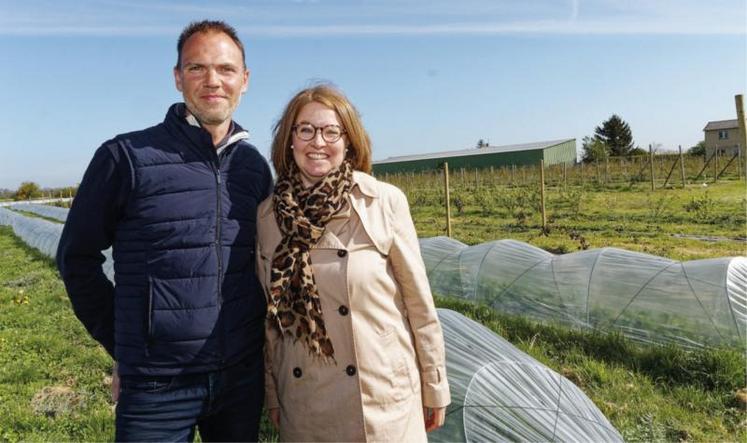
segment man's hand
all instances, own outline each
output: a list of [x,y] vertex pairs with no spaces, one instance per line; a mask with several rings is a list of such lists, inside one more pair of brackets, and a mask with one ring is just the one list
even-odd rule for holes
[[115,404],[118,401],[120,389],[120,381],[118,373],[118,365],[115,360],[112,372],[111,395],[112,400]]
[[423,409],[425,421],[426,432],[430,432],[443,426],[445,419],[445,407],[436,408],[424,407]]
[[280,408],[273,408],[268,410],[268,415],[271,422],[275,428],[275,429],[279,429],[280,412]]

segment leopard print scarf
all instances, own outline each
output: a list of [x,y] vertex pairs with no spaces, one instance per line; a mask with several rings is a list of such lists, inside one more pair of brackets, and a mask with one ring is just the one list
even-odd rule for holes
[[304,190],[297,167],[294,163],[288,174],[280,177],[275,186],[273,200],[275,217],[283,238],[274,252],[270,277],[270,287],[268,305],[268,318],[284,335],[303,342],[311,354],[325,361],[334,360],[334,349],[326,331],[318,292],[311,265],[310,250],[324,234],[326,225],[333,216],[345,207],[352,184],[352,166],[345,160],[338,169],[333,170],[310,188]]

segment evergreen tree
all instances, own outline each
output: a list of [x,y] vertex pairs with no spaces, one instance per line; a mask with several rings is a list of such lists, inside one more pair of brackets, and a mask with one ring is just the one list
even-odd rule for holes
[[628,124],[617,115],[613,114],[609,119],[603,122],[601,127],[597,126],[595,129],[595,138],[603,142],[607,147],[610,156],[629,156],[634,147],[632,133]]
[[695,145],[688,149],[687,153],[688,155],[697,156],[704,156],[706,152],[706,148],[704,139]]

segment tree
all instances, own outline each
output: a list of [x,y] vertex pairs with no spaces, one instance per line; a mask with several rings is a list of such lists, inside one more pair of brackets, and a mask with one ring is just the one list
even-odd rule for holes
[[582,156],[582,161],[586,163],[604,159],[608,154],[608,149],[604,142],[596,137],[585,136],[582,140],[582,147],[583,151]]
[[23,182],[16,191],[14,196],[14,200],[27,200],[41,196],[41,190],[38,184],[31,182]]
[[632,133],[628,124],[617,115],[613,114],[610,118],[602,123],[602,125],[595,128],[595,138],[600,140],[606,145],[611,156],[628,156],[634,147]]
[[704,156],[706,152],[706,148],[705,141],[703,140],[699,142],[694,146],[693,146],[687,150],[687,154],[693,156]]

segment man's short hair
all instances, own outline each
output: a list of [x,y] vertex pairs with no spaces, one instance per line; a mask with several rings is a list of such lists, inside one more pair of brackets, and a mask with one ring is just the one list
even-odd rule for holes
[[215,32],[222,32],[232,39],[241,51],[242,61],[246,69],[244,46],[238,36],[236,31],[233,27],[222,21],[214,20],[204,20],[197,22],[192,22],[184,28],[178,39],[177,48],[178,53],[176,67],[177,69],[181,68],[181,58],[183,46],[192,35],[198,32],[204,33]]

